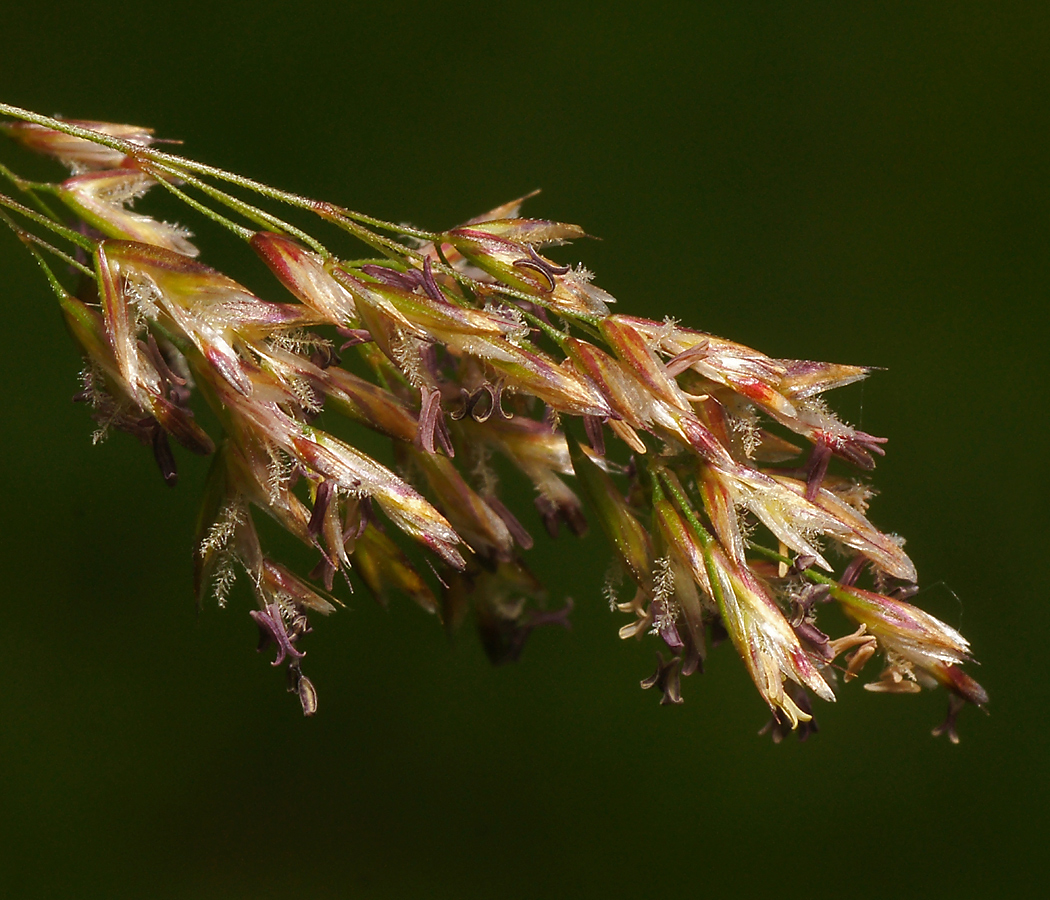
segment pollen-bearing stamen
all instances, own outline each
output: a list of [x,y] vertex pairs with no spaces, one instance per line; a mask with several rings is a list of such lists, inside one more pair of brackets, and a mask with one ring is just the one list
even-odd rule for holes
[[299,659],[305,656],[304,652],[297,650],[293,643],[299,638],[299,633],[286,627],[283,614],[280,607],[277,603],[271,603],[261,610],[252,610],[249,614],[259,627],[260,631],[260,641],[259,650],[265,649],[271,642],[277,645],[277,656],[271,665],[276,666],[284,662],[287,656]]

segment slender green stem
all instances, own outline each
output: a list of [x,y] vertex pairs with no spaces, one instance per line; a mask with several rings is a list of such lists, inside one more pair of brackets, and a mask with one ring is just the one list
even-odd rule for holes
[[36,260],[43,271],[53,291],[60,301],[64,300],[68,293],[41,254],[38,245],[43,246],[84,271],[88,276],[93,278],[94,274],[61,251],[23,229],[5,212],[0,211],[0,219],[16,234]]
[[146,160],[215,177],[261,194],[305,209],[315,209],[317,202],[296,194],[275,189],[245,177],[177,155],[154,150],[148,147],[42,115],[8,104],[0,103],[0,113],[24,121],[39,125],[95,144],[113,149],[137,160]]
[[677,505],[685,517],[706,551],[714,543],[714,539],[697,517],[688,498],[684,493],[681,487],[666,469],[660,468],[659,473],[664,483],[675,500]]
[[652,499],[654,505],[659,502],[665,500],[665,496],[657,473],[654,466],[648,466],[651,483]]
[[439,234],[418,229],[409,226],[392,223],[388,221],[369,216],[339,207],[339,212],[354,221],[400,234],[431,242],[438,243]]
[[352,260],[339,260],[340,267],[359,269],[366,265],[373,265],[384,266],[392,268],[399,272],[405,271],[408,267],[386,257],[380,258],[368,258]]
[[75,244],[88,252],[95,252],[96,242],[82,234],[59,224],[50,218],[27,207],[4,194],[0,194],[0,205],[17,212],[20,214]]
[[527,321],[538,328],[560,348],[563,349],[567,339],[566,335],[561,332],[534,314],[524,310],[519,310]]
[[[116,150],[136,160],[145,160],[215,178],[230,183],[280,202],[317,213],[327,218],[350,220],[345,224],[366,223],[395,233],[426,240],[435,240],[436,234],[368,216],[294,193],[274,188],[249,178],[181,156],[160,151],[84,128],[11,105],[0,103],[0,113]],[[358,227],[360,231],[367,233],[367,229]]]
[[441,240],[434,240],[434,249],[441,263],[450,271],[454,271],[453,267],[449,262],[442,248]]
[[43,239],[31,233],[24,232],[23,240],[48,251],[55,256],[87,277],[93,280],[96,277],[94,271],[65,252]]
[[[788,565],[793,565],[795,561],[789,557],[760,545],[750,545],[748,549],[758,555],[768,559]],[[808,568],[799,573],[811,581],[829,586],[834,590],[843,590],[840,584],[834,579],[812,568]]]
[[245,241],[249,241],[254,233],[250,230],[240,225],[196,200],[177,187],[165,178],[156,179],[160,185],[183,202],[203,215],[232,232]]
[[[688,499],[666,470],[660,470],[664,482],[699,539],[706,550],[714,543],[714,539],[706,530],[697,518]],[[748,548],[751,552],[771,560],[789,565],[795,563],[791,558],[763,546],[753,544]],[[812,581],[817,583],[824,584],[834,589],[842,590],[841,586],[832,578],[814,569],[806,568],[801,574]]]
[[[457,297],[452,298],[457,305],[468,306],[472,304],[476,307],[481,307],[477,297],[472,290],[458,281],[457,283],[466,295],[465,301]],[[440,241],[435,241],[433,245],[436,253],[445,271],[454,277],[455,270],[449,262],[442,249]]]
[[[0,103],[0,113],[119,151],[125,155],[183,178],[215,198],[231,206],[256,221],[254,216],[261,215],[269,226],[275,225],[306,242],[323,254],[328,254],[315,240],[293,226],[196,179],[187,173],[192,172],[225,181],[277,201],[318,214],[389,257],[399,260],[404,258],[421,259],[418,252],[395,241],[373,233],[360,223],[365,223],[399,234],[437,243],[440,238],[438,234],[395,224],[293,193],[273,188],[252,179],[180,156],[160,151],[29,111],[12,105]],[[564,317],[565,313],[552,308],[540,298],[504,285],[486,286],[446,265],[438,268],[475,292],[481,289],[494,289],[507,296],[538,304]],[[576,314],[570,318],[594,326],[600,321],[598,317]]]
[[576,314],[569,316],[561,314],[564,318],[569,318],[583,332],[593,339],[605,343],[605,340],[597,326],[601,319],[595,317],[585,316]]
[[720,574],[715,564],[714,549],[718,543],[702,525],[692,509],[692,505],[675,478],[666,469],[660,468],[660,475],[693,530],[703,549],[704,564],[713,598],[725,620],[727,603]]
[[56,296],[60,301],[64,301],[68,294],[56,276],[39,251],[35,246],[28,246],[29,251],[33,254],[44,273],[52,289]]
[[[721,589],[710,551],[715,541],[698,520],[688,499],[666,470],[660,470],[664,482],[704,548],[705,563],[712,588],[718,595],[715,599],[721,604]],[[847,591],[834,579],[812,568],[807,568],[800,573],[810,581],[828,586],[836,599],[843,599],[841,595],[848,595]],[[794,560],[782,554],[760,545],[750,545],[749,550],[755,554],[786,565],[793,565]]]
[[0,162],[0,173],[9,180],[20,190],[28,195],[41,213],[55,220],[59,218],[56,214],[42,198],[37,195],[36,191],[44,187],[51,187],[47,185],[41,185],[22,178]]
[[406,257],[421,261],[422,256],[419,252],[392,239],[373,233],[347,216],[340,208],[330,204],[315,203],[311,210],[322,218],[334,224],[352,236],[392,258],[402,258]]
[[[152,173],[160,172],[177,177],[201,191],[207,195],[259,225],[270,230],[277,229],[292,235],[305,242],[315,250],[325,256],[329,255],[325,247],[309,235],[281,219],[210,185],[191,175],[172,166],[147,164],[143,167]],[[163,186],[203,214],[233,231],[245,240],[250,240],[254,232],[238,224],[194,200],[163,177],[157,177]]]

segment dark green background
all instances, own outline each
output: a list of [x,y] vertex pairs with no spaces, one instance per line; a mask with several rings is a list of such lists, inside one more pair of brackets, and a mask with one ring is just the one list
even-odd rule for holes
[[[79,366],[42,278],[11,236],[0,232],[3,322],[0,501],[4,676],[0,685],[0,894],[31,897],[437,897],[835,895],[854,897],[1039,895],[1047,840],[1046,313],[1048,270],[1047,72],[1049,11],[1045,4],[651,4],[645,8],[446,4],[377,13],[377,6],[190,3],[159,9],[28,3],[2,13],[1,98],[45,112],[153,125],[198,158],[378,215],[441,228],[539,186],[528,212],[576,221],[604,239],[560,254],[589,263],[626,312],[681,319],[781,356],[865,363],[889,369],[831,400],[853,421],[890,438],[872,518],[906,537],[927,589],[919,602],[964,631],[983,665],[976,673],[992,697],[989,717],[967,710],[958,748],[928,735],[943,713],[943,693],[886,698],[850,685],[820,714],[821,734],[803,746],[754,736],[767,714],[728,645],[712,653],[708,674],[687,681],[683,707],[662,708],[636,685],[652,669],[652,643],[623,645],[599,594],[606,552],[599,539],[540,541],[533,563],[553,593],[576,598],[575,631],[537,633],[518,666],[491,669],[468,627],[451,646],[432,620],[403,600],[384,613],[362,593],[309,639],[309,671],[320,689],[320,715],[306,722],[255,645],[246,596],[196,619],[189,585],[193,522],[204,466],[184,458],[179,489],[164,488],[148,453],[123,435],[92,449],[87,411],[69,403]],[[204,258],[277,295],[244,251],[205,251]]]

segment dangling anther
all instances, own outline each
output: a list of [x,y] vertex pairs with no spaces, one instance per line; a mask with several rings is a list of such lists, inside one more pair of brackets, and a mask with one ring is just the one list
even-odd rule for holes
[[690,368],[697,362],[706,358],[709,344],[709,340],[705,338],[703,340],[672,358],[665,365],[666,375],[673,378]]
[[316,538],[320,535],[323,527],[324,519],[334,492],[334,483],[329,480],[323,480],[316,488],[315,500],[310,520],[308,524],[308,532],[312,538]]
[[863,570],[869,562],[868,558],[861,554],[857,554],[846,567],[839,582],[840,586],[845,587],[849,587],[855,584]]
[[170,487],[174,487],[177,482],[177,468],[174,456],[166,433],[160,425],[154,421],[154,427],[152,435],[152,447],[155,459],[166,484]]
[[418,421],[417,443],[426,453],[435,454],[439,444],[450,458],[454,457],[455,453],[441,408],[441,393],[439,389],[422,386],[421,390],[421,408]]
[[589,443],[597,456],[601,457],[605,457],[605,443],[603,429],[603,420],[600,416],[584,415],[583,420],[585,431],[587,435]]
[[442,292],[437,284],[432,271],[431,261],[429,257],[425,257],[423,264],[422,284],[425,292],[430,298],[439,303],[448,303],[447,299]]
[[[468,416],[480,424],[485,422],[495,414],[499,417],[508,420],[513,418],[513,414],[506,412],[502,407],[502,399],[503,383],[501,379],[494,384],[487,382],[483,384],[471,393],[461,388],[461,407],[450,414],[453,419],[458,421]],[[487,404],[483,402],[486,397],[490,400]]]
[[350,329],[341,327],[337,327],[336,331],[341,336],[349,339],[339,347],[340,351],[344,351],[352,347],[360,344],[372,342],[373,338],[370,332],[364,329]]
[[513,266],[533,271],[542,276],[547,282],[548,286],[540,290],[545,293],[552,293],[557,285],[556,278],[567,274],[570,270],[570,266],[556,266],[539,255],[532,246],[528,245],[526,249],[529,255],[530,259],[520,259],[513,262]]
[[805,499],[812,501],[816,499],[827,471],[832,454],[831,448],[822,438],[814,446],[805,468],[806,482]]

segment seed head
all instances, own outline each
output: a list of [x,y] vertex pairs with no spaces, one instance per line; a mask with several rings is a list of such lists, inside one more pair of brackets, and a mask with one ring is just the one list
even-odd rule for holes
[[[606,593],[613,609],[629,616],[619,635],[660,640],[659,666],[641,687],[659,687],[663,705],[682,703],[682,679],[703,670],[707,645],[729,637],[773,717],[767,728],[776,741],[795,728],[804,737],[815,732],[813,697],[831,702],[834,669],[849,683],[877,651],[885,657],[884,672],[868,689],[904,693],[942,684],[952,695],[948,718],[936,731],[957,740],[955,721],[963,701],[985,706],[988,695],[961,667],[971,662],[968,643],[957,631],[911,604],[919,575],[900,538],[879,530],[867,509],[875,491],[845,469],[872,470],[887,441],[838,420],[823,393],[868,377],[867,367],[777,358],[669,319],[610,313],[613,300],[584,268],[554,258],[552,249],[587,235],[580,226],[520,215],[521,197],[458,226],[433,232],[387,222],[274,189],[155,149],[152,131],[132,126],[48,119],[4,105],[2,112],[27,121],[2,126],[17,141],[69,164],[74,176],[44,187],[12,176],[26,203],[0,194],[1,217],[40,261],[84,359],[82,391],[100,430],[127,431],[150,448],[167,484],[177,483],[177,445],[214,457],[196,527],[194,596],[236,603],[235,577],[245,574],[263,647],[271,643],[306,716],[317,712],[317,692],[300,667],[311,618],[337,610],[337,573],[350,590],[357,579],[381,602],[403,593],[453,632],[473,609],[483,646],[494,664],[515,660],[539,625],[567,625],[572,602],[548,609],[545,591],[523,560],[534,548],[532,510],[513,510],[500,488],[505,462],[534,487],[538,521],[553,538],[563,522],[578,536],[596,521],[634,594]],[[162,188],[247,243],[273,276],[262,296],[198,260],[187,231],[141,212],[152,187]],[[365,243],[369,259],[319,238],[223,188],[229,181],[267,207],[287,204]],[[315,562],[306,578],[268,556],[255,523],[259,511],[300,542]],[[858,629],[834,638],[820,611],[834,600]],[[82,282],[67,290],[42,254],[54,253]],[[44,204],[41,193],[57,196],[76,220],[72,229]],[[195,402],[209,405],[217,438],[207,433],[194,413]],[[388,460],[365,450],[377,435],[393,443]]]

